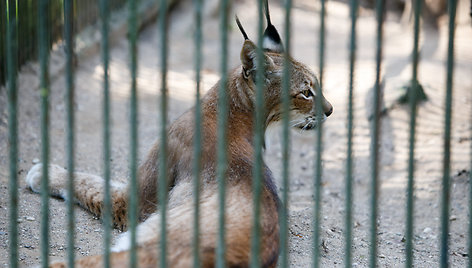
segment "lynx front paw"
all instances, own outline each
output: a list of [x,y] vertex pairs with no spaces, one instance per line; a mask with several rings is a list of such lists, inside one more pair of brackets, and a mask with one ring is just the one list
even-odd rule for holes
[[34,192],[38,193],[40,192],[40,188],[42,175],[42,164],[37,164],[33,166],[27,174],[26,178],[26,182],[29,188]]
[[[67,171],[61,167],[56,165],[48,165],[49,181],[49,195],[65,198],[66,188],[66,179]],[[31,168],[26,177],[26,182],[28,186],[33,192],[40,193],[41,189],[42,178],[43,170],[43,164],[36,164]]]

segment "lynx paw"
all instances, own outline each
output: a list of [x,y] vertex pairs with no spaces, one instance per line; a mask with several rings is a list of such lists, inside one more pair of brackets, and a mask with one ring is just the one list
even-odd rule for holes
[[[67,171],[61,167],[56,165],[48,165],[49,177],[49,191],[50,195],[65,198],[66,188],[66,179]],[[43,164],[40,163],[33,166],[28,173],[26,177],[26,182],[28,186],[33,192],[40,193],[41,189]]]
[[27,174],[26,178],[26,182],[29,188],[34,192],[38,193],[40,192],[40,188],[42,175],[42,164],[37,164],[33,166]]

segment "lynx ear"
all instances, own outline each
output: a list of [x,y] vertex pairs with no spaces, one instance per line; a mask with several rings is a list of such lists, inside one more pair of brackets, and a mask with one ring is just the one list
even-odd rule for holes
[[269,51],[279,53],[283,53],[284,50],[282,42],[279,34],[273,24],[271,23],[269,11],[268,0],[265,0],[265,14],[267,21],[267,26],[264,32],[263,39],[263,48],[265,51]]
[[245,79],[248,79],[255,69],[256,63],[256,51],[257,47],[256,46],[251,40],[247,39],[244,42],[240,55],[243,71],[243,75]]
[[[253,80],[255,77],[255,72],[257,68],[257,47],[251,40],[247,39],[244,43],[241,52],[240,56],[243,70],[243,75],[245,79],[247,79],[252,76]],[[268,56],[263,53],[265,69],[273,68],[274,63],[272,59]]]
[[245,40],[249,40],[249,39],[239,19],[236,14],[235,17],[238,27],[240,30]]
[[[247,79],[252,76],[253,80],[255,78],[254,75],[257,68],[257,62],[256,58],[257,52],[257,47],[248,37],[237,16],[236,17],[236,21],[239,28],[245,39],[241,52],[240,56],[243,70],[243,75],[245,79]],[[264,54],[264,63],[266,68],[274,64],[271,58]]]
[[251,74],[255,69],[256,45],[255,47],[255,45],[248,37],[238,17],[236,15],[235,17],[236,21],[239,28],[245,40],[241,51],[240,56],[241,61],[243,70],[243,75],[245,79],[248,79]]

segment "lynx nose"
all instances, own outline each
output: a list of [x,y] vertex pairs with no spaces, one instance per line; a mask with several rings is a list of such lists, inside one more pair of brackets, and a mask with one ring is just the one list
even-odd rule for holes
[[327,117],[331,115],[333,111],[333,107],[329,102],[325,100],[324,103],[323,108],[324,112]]
[[325,114],[327,117],[331,115],[333,111],[333,107],[331,105],[331,107],[327,112],[326,110]]

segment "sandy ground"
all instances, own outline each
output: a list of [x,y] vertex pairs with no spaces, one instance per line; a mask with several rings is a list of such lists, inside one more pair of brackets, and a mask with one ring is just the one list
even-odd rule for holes
[[[396,104],[395,99],[402,93],[399,89],[411,78],[409,60],[413,35],[409,27],[399,24],[395,14],[389,14],[385,26],[384,64],[385,100],[386,112],[382,119],[381,162],[381,178],[378,226],[379,250],[378,261],[380,267],[398,267],[404,263],[405,207],[409,112],[407,107]],[[419,77],[430,100],[419,105],[416,149],[414,254],[416,267],[438,267],[439,254],[444,100],[446,80],[445,64],[447,43],[447,30],[445,19],[438,31],[428,30],[422,33],[422,58]],[[344,253],[344,221],[346,138],[349,22],[347,4],[328,2],[326,67],[324,93],[334,106],[334,113],[324,125],[321,246],[323,267],[337,267],[342,265]],[[472,28],[469,23],[457,26],[455,55],[456,59],[454,82],[451,174],[450,260],[452,267],[463,267],[468,260],[467,254],[468,198],[470,165],[472,93]],[[370,135],[369,120],[375,71],[375,22],[371,11],[361,9],[358,25],[358,43],[355,93],[354,152],[355,159],[354,196],[353,263],[359,267],[367,266],[369,257],[370,173]],[[24,179],[27,171],[40,157],[40,140],[38,70],[36,63],[24,67],[19,79],[19,129],[20,151],[19,157],[20,199],[18,220],[20,265],[29,266],[40,262],[40,197],[26,189]],[[290,173],[290,262],[293,267],[308,267],[311,261],[315,142],[314,132],[302,134],[292,130],[292,141]],[[77,123],[76,170],[102,174],[101,75],[100,56],[80,60],[76,75],[76,117]],[[173,120],[194,103],[193,26],[190,1],[184,1],[172,13],[170,29],[169,80],[170,104],[169,121]],[[144,155],[158,135],[158,48],[157,27],[153,24],[144,30],[139,39],[139,140],[140,156]],[[129,79],[127,42],[123,40],[111,49],[111,80],[113,126],[112,133],[112,171],[114,178],[126,177],[128,170],[129,133],[128,114]],[[318,8],[311,1],[295,0],[292,18],[292,55],[316,70],[318,35]],[[8,155],[6,97],[5,90],[0,90],[0,265],[7,268],[9,251]],[[51,77],[51,162],[65,166],[64,78],[60,73]],[[78,257],[100,253],[103,247],[101,222],[82,209],[76,208],[76,253]],[[219,19],[206,15],[204,23],[204,88],[208,90],[219,78]],[[66,206],[62,200],[51,199],[50,259],[63,259],[66,255]],[[245,0],[235,2],[233,12],[238,14],[250,37],[256,40],[256,4]],[[265,160],[279,179],[281,157],[279,131],[272,131]],[[242,39],[233,21],[230,33],[229,66],[237,66]],[[272,20],[279,29],[283,28],[283,10],[277,1],[271,4]],[[59,52],[51,58],[51,68],[59,68],[64,62]]]

